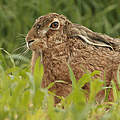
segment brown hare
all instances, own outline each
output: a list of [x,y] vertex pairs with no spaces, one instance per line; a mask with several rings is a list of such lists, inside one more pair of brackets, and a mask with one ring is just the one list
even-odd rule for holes
[[[42,87],[46,87],[47,86],[52,82],[60,80],[62,80],[66,82],[64,83],[57,82],[50,90],[55,92],[56,95],[61,96],[67,96],[71,91],[71,82],[69,74],[69,72],[67,64],[69,64],[71,67],[74,73],[77,80],[85,73],[85,70],[92,72],[95,70],[97,70],[101,71],[100,77],[103,81],[104,79],[104,73],[106,76],[106,80],[107,86],[109,86],[111,80],[117,81],[117,72],[118,66],[120,62],[120,39],[115,39],[106,35],[103,35],[92,31],[85,27],[78,24],[75,24],[68,20],[64,15],[60,15],[55,13],[50,13],[50,14],[43,16],[39,17],[36,21],[31,29],[28,33],[26,37],[27,47],[33,51],[31,66],[32,73],[34,71],[34,67],[36,60],[39,56],[41,56],[41,60],[44,66],[44,74],[42,83]],[[104,92],[100,92],[100,96],[104,97]],[[55,99],[55,103],[58,103],[60,100],[56,98]],[[109,96],[110,100],[111,99],[112,93],[112,91]],[[85,88],[85,89],[89,89],[88,84]],[[84,70],[82,68],[83,66]]]

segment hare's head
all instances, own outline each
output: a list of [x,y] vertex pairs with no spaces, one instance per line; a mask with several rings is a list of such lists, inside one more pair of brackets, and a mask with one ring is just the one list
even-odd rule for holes
[[[75,24],[69,21],[65,16],[54,13],[50,13],[50,14],[43,16],[39,17],[36,21],[31,29],[28,33],[26,37],[27,47],[34,51],[40,51],[48,48],[52,48],[52,47],[62,43],[66,41],[70,38],[74,40],[74,39],[78,38],[77,39],[81,40],[86,43],[94,46],[107,47],[113,49],[113,48],[116,44],[114,43],[111,44],[111,41],[112,39],[108,37],[107,38],[103,35],[101,35],[90,30],[83,26],[81,26],[77,24]],[[112,46],[113,44],[114,46]]]
[[50,14],[43,16],[39,17],[36,21],[31,29],[28,33],[26,37],[27,46],[32,50],[36,50],[35,51],[39,49],[41,50],[52,47],[54,44],[55,46],[55,44],[60,42],[62,38],[61,36],[62,36],[65,30],[65,27],[69,25],[67,24],[71,24],[72,23],[68,20],[62,15],[61,15],[54,13],[50,13]]

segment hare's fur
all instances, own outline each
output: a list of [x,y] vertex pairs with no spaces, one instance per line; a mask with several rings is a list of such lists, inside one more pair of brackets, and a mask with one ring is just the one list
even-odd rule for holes
[[[109,86],[112,79],[113,80],[117,83],[117,74],[118,66],[120,62],[120,39],[115,39],[106,35],[101,34],[94,32],[83,26],[76,24],[75,24],[68,20],[65,16],[54,13],[52,13],[41,17],[37,19],[30,31],[28,33],[26,37],[26,41],[28,42],[32,40],[34,40],[30,46],[30,48],[33,52],[31,65],[32,67],[32,72],[34,71],[34,67],[36,60],[40,55],[41,57],[41,62],[43,63],[44,67],[44,75],[42,84],[42,88],[47,86],[52,82],[56,81],[61,80],[65,81],[65,83],[56,82],[56,83],[50,90],[55,92],[58,96],[67,96],[71,91],[71,82],[69,74],[69,72],[67,64],[69,64],[71,67],[74,73],[77,80],[87,71],[94,72],[92,71],[97,70],[101,71],[100,77],[103,81],[106,77],[106,85]],[[59,28],[54,29],[50,28],[51,23],[53,23],[56,19],[59,23]],[[104,96],[104,91],[101,91],[99,95],[102,100]],[[112,97],[112,93],[110,93],[109,98],[111,101]],[[89,89],[89,85],[87,85],[83,88],[88,89]],[[60,101],[56,97],[56,103]]]

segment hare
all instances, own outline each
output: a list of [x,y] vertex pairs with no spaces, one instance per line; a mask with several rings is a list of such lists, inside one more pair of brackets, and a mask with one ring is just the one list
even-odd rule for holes
[[[41,61],[44,66],[44,74],[42,83],[42,87],[46,87],[52,82],[56,81],[61,80],[65,81],[65,83],[56,82],[55,84],[50,90],[55,92],[56,95],[65,97],[70,93],[72,89],[71,85],[72,85],[69,74],[69,70],[67,65],[68,63],[71,67],[74,73],[77,80],[85,73],[85,70],[92,72],[96,70],[102,71],[101,72],[100,76],[101,80],[104,80],[104,73],[106,76],[106,85],[109,86],[112,79],[113,80],[117,83],[117,74],[118,66],[120,62],[120,39],[117,38],[115,39],[106,35],[94,32],[85,27],[78,24],[75,24],[68,20],[64,15],[60,15],[56,13],[51,13],[44,16],[39,17],[34,24],[31,29],[28,33],[26,37],[26,41],[28,48],[32,50],[33,52],[31,63],[31,67],[32,73],[34,72],[34,68],[36,60],[40,55],[41,57]],[[104,97],[104,92],[101,92],[99,96],[102,100]],[[55,103],[59,103],[61,101],[57,98],[55,98]],[[109,96],[110,101],[112,98],[112,91]],[[88,84],[83,88],[88,89],[90,89],[89,88]]]

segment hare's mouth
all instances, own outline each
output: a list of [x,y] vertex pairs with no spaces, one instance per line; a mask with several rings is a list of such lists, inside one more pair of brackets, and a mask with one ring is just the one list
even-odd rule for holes
[[28,45],[29,45],[35,41],[36,40],[30,40],[29,42],[28,40]]
[[30,40],[29,40],[26,42],[27,46],[27,48],[33,50],[34,51],[38,50],[42,50],[48,48],[46,41],[43,40],[45,39],[32,39]]
[[31,46],[35,40],[31,39],[33,40],[30,40],[26,42],[28,50],[29,49],[31,48]]

